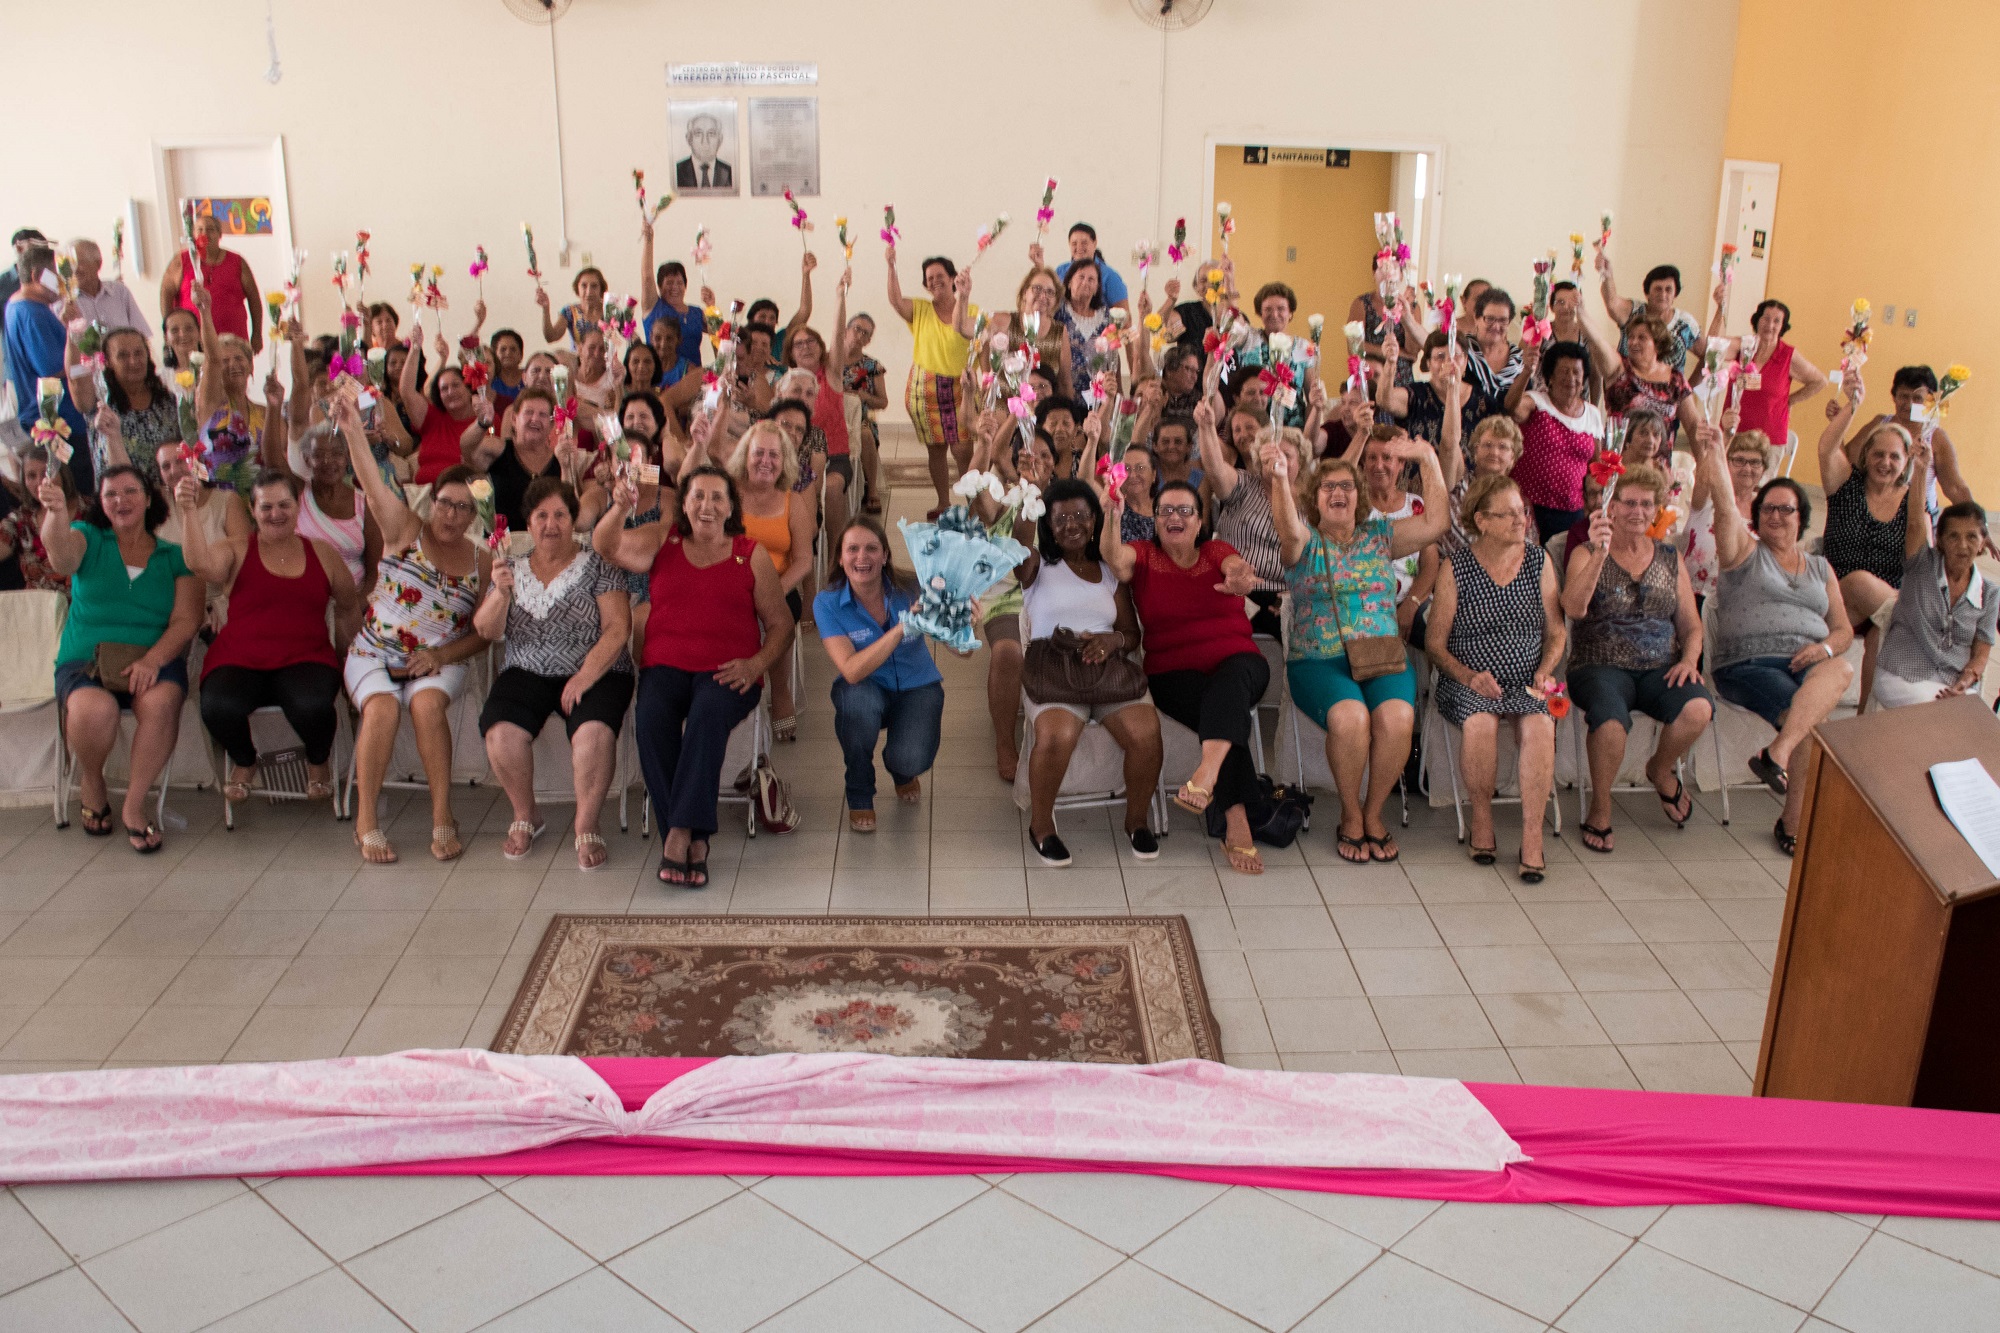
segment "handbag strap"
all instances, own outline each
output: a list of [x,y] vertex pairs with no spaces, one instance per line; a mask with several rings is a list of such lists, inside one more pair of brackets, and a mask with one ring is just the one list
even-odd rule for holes
[[1315,531],[1319,542],[1322,565],[1322,576],[1326,585],[1328,598],[1338,637],[1344,648],[1348,637],[1340,614],[1338,585],[1331,567],[1330,552],[1332,544],[1322,531]]

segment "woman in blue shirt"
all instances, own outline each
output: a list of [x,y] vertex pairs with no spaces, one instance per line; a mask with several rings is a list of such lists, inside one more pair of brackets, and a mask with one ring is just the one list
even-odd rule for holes
[[920,775],[932,768],[939,747],[944,696],[941,675],[925,647],[922,634],[907,635],[901,620],[916,600],[914,580],[894,570],[885,533],[873,519],[858,516],[850,520],[837,538],[838,563],[814,601],[815,622],[838,673],[832,687],[836,732],[846,764],[846,800],[851,831],[874,832],[875,748],[883,730],[889,732],[882,759],[901,801],[914,804],[920,797]]

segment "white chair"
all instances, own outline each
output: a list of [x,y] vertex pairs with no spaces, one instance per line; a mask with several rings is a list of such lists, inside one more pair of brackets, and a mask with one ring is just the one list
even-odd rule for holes
[[[718,805],[741,803],[745,808],[745,836],[752,839],[759,835],[754,771],[770,754],[771,735],[766,702],[761,702],[730,734],[721,771],[722,778],[718,793]],[[641,836],[649,838],[652,809],[649,793],[642,802]],[[636,725],[627,731],[634,736],[634,761],[636,765]],[[625,827],[621,808],[621,830]]]
[[[1457,757],[1458,745],[1462,737],[1461,729],[1451,724],[1438,710],[1433,693],[1423,717],[1426,733],[1442,735],[1444,756],[1448,768],[1457,823],[1457,841],[1466,842],[1468,832],[1464,811],[1465,795]],[[1501,726],[1496,743],[1496,791],[1490,802],[1493,806],[1520,805],[1518,749],[1510,728]],[[1556,837],[1563,835],[1560,802],[1554,792],[1553,770],[1546,818],[1551,824]]]
[[[251,716],[251,732],[258,751],[257,784],[248,795],[275,802],[308,800],[307,785],[309,778],[303,743],[284,716],[281,708],[274,705],[256,709]],[[225,829],[234,831],[234,805],[226,793],[234,767],[232,759],[210,738],[211,761],[221,779]],[[336,779],[341,770],[343,753],[351,758],[353,742],[350,708],[337,707],[337,731],[331,763]],[[349,818],[350,791],[336,780],[333,803],[336,820]]]
[[[1327,732],[1319,722],[1306,716],[1286,688],[1280,733],[1277,737],[1276,775],[1279,781],[1333,792],[1341,800],[1345,800],[1326,757]],[[1400,774],[1397,781],[1401,826],[1408,827],[1410,818],[1407,781]],[[1284,654],[1289,659],[1289,615],[1284,620]],[[1288,750],[1283,732],[1289,726],[1291,743]],[[1288,769],[1286,762],[1288,753],[1291,762]],[[1364,771],[1363,785],[1368,782]]]
[[[567,729],[560,714],[551,714],[533,743],[532,754],[536,801],[540,804],[574,804],[576,798],[571,745]],[[638,773],[635,719],[636,693],[627,708],[616,742],[614,768],[609,792],[617,795],[620,832],[629,832],[629,793]]]
[[52,590],[26,590],[0,593],[0,766],[0,798],[38,799],[46,792],[58,825],[64,822],[68,762],[55,695],[53,664],[66,615],[67,599]]
[[1789,478],[1799,447],[1799,437],[1796,431],[1790,431],[1785,444],[1781,447],[1778,460],[1777,475]]
[[[490,779],[490,773],[477,720],[496,673],[496,655],[491,647],[467,661],[467,675],[460,696],[450,704],[446,714],[452,742],[452,783],[476,788]],[[405,705],[399,719],[397,734],[382,785],[382,790],[430,791],[408,709]],[[358,745],[349,749],[346,771],[339,783],[347,819],[353,817],[358,786]],[[354,733],[358,737],[358,716],[349,720]]]
[[[1123,773],[1124,751],[1099,722],[1087,721],[1070,758],[1053,809],[1058,816],[1064,811],[1125,806],[1127,797]],[[1014,785],[1014,800],[1018,810],[1031,809],[1030,762],[1036,737],[1033,725],[1025,726]],[[1156,788],[1148,802],[1148,826],[1159,836],[1165,836],[1168,826],[1165,796]],[[1025,607],[1020,619],[1023,646],[1032,638]],[[1167,719],[1161,716],[1164,746]]]

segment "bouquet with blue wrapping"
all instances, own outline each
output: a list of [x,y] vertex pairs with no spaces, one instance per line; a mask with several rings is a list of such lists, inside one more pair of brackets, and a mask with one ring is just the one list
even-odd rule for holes
[[1012,538],[994,534],[962,504],[955,504],[941,514],[936,522],[899,522],[920,587],[920,596],[904,618],[906,630],[915,629],[958,652],[969,652],[977,646],[975,600],[1002,580],[1028,555],[1028,549]]

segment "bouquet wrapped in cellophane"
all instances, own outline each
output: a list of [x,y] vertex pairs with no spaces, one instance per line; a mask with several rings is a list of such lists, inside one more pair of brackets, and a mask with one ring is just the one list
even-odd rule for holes
[[[921,589],[913,608],[904,614],[905,631],[919,631],[957,652],[968,652],[977,646],[975,600],[1005,578],[1028,555],[1028,549],[1010,537],[989,534],[986,526],[961,502],[945,510],[935,522],[898,521]],[[1004,490],[997,475],[973,471],[960,480],[953,493],[968,499],[984,490],[1005,507],[1018,507],[1022,518],[1039,517],[1042,508],[1038,489],[1022,481],[1011,490]]]

